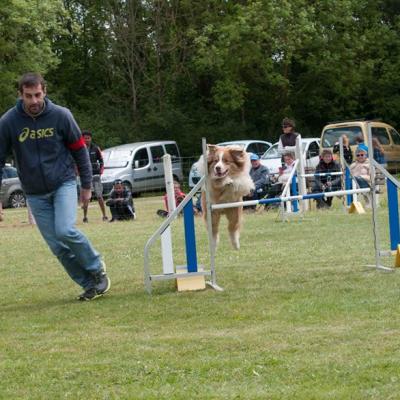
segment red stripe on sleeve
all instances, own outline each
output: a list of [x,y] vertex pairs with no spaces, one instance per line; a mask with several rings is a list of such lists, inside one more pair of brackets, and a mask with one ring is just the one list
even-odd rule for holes
[[86,146],[84,140],[82,136],[78,139],[78,140],[72,143],[68,143],[67,146],[70,150],[75,151],[76,151]]

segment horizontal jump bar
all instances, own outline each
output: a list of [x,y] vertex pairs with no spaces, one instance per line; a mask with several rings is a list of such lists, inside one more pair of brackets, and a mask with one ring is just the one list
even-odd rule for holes
[[317,177],[324,176],[328,176],[343,175],[343,172],[333,172],[329,173],[329,172],[327,173],[315,173],[303,174],[299,174],[299,176],[304,177],[313,177],[313,176]]
[[315,199],[319,198],[328,197],[340,196],[344,195],[360,193],[369,193],[371,188],[363,188],[361,189],[343,190],[337,191],[318,193],[314,193],[303,195],[290,196],[256,200],[237,202],[232,203],[214,204],[211,206],[212,210],[229,208],[233,208],[243,206],[253,206],[259,204],[268,204],[299,200]]

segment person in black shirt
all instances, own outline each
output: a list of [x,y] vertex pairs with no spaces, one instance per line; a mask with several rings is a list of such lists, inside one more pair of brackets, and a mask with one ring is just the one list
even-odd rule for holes
[[122,180],[118,179],[114,181],[113,188],[111,192],[110,197],[105,204],[110,207],[110,211],[112,216],[111,222],[119,220],[131,220],[136,218],[131,192],[124,186]]
[[[88,131],[83,131],[82,134],[84,140],[89,153],[92,169],[93,176],[92,181],[92,189],[94,192],[98,201],[103,217],[103,221],[107,221],[109,219],[106,215],[105,206],[103,196],[103,187],[101,181],[101,176],[104,170],[104,163],[102,155],[100,148],[96,144],[92,142],[92,132]],[[83,220],[84,224],[88,222],[87,214],[88,212],[88,203],[82,205],[84,215]]]
[[[321,159],[318,165],[317,165],[315,173],[316,173],[312,191],[314,193],[319,193],[332,191],[336,191],[341,189],[341,175],[328,175],[331,173],[335,173],[340,172],[340,167],[338,163],[333,160],[333,153],[328,149],[324,149],[321,155]],[[332,197],[325,198],[320,198],[316,199],[317,204],[317,208],[330,208],[332,204]],[[325,174],[321,176],[317,174]]]

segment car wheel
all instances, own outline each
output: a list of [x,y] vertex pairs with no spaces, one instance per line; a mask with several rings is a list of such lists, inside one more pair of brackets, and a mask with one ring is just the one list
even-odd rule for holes
[[21,191],[16,191],[11,194],[9,198],[9,203],[12,208],[18,208],[25,207],[26,205],[26,199],[24,193]]

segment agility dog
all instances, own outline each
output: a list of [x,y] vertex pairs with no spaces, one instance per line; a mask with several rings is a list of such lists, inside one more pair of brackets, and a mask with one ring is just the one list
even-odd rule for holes
[[[208,181],[206,184],[210,193],[210,200],[212,204],[217,204],[235,202],[239,202],[254,189],[254,185],[249,173],[251,167],[249,155],[241,146],[225,146],[207,145],[207,155]],[[234,208],[215,210],[212,213],[212,230],[214,245],[217,246],[219,241],[219,224],[221,215],[225,214],[228,220],[228,229],[232,245],[235,249],[239,249],[240,245],[239,239],[243,210],[243,206]],[[204,218],[206,218],[206,204],[205,193],[203,190],[202,197],[202,206]],[[198,163],[199,172],[204,172],[204,163],[201,157]]]

